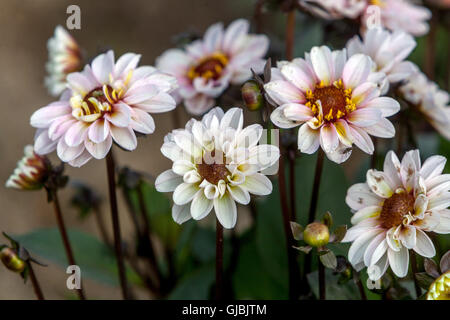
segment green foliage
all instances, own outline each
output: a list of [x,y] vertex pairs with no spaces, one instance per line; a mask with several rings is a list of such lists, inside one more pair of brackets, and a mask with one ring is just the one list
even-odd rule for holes
[[[82,276],[93,279],[112,286],[118,286],[118,275],[116,261],[114,253],[111,249],[92,235],[74,229],[67,231],[70,239],[76,262],[81,267]],[[44,228],[35,230],[29,233],[20,235],[15,235],[14,238],[24,246],[31,253],[60,266],[64,268],[68,266],[66,255],[58,228]],[[133,272],[127,271],[128,278],[136,283],[138,278]]]

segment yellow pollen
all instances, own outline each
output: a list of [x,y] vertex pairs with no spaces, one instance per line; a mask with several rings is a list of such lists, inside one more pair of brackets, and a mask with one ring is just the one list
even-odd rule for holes
[[356,110],[356,104],[351,100],[352,93],[352,89],[344,89],[344,84],[340,78],[331,85],[327,86],[322,81],[316,85],[314,90],[307,90],[305,94],[306,101],[305,105],[311,109],[317,120],[315,125],[319,126],[323,121],[332,122],[336,121],[346,116],[347,114]]
[[220,52],[217,52],[201,60],[195,65],[190,68],[187,75],[190,80],[192,80],[198,77],[201,77],[207,80],[212,79],[217,80],[222,74],[223,70],[227,65],[229,61],[227,56]]

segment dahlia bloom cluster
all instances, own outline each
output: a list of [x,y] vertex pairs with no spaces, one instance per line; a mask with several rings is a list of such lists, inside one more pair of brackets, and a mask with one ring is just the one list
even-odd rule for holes
[[314,0],[299,0],[299,5],[318,17],[329,20],[348,18],[349,19],[361,19],[362,29],[373,27],[374,23],[393,31],[403,31],[411,34],[415,36],[420,36],[426,34],[429,28],[426,21],[431,18],[431,14],[430,10],[423,6],[415,4],[409,0]]
[[232,22],[225,31],[221,22],[210,26],[201,40],[197,40],[186,46],[184,50],[178,49],[170,49],[165,52],[157,59],[156,66],[159,70],[173,75],[177,78],[179,87],[176,92],[179,102],[183,101],[189,113],[196,115],[200,115],[212,108],[215,104],[215,99],[225,91],[230,84],[236,85],[241,84],[252,76],[251,69],[258,73],[262,71],[264,63],[263,59],[268,49],[269,41],[267,36],[248,34],[249,24],[246,20],[240,19]]
[[152,134],[155,129],[154,119],[148,113],[158,113],[173,110],[176,106],[176,102],[169,93],[176,87],[176,81],[174,77],[158,72],[155,68],[148,66],[137,67],[141,55],[130,53],[124,54],[115,63],[114,54],[112,50],[100,55],[93,60],[91,65],[86,65],[83,71],[69,74],[67,78],[68,94],[64,94],[59,101],[54,102],[36,111],[32,116],[30,120],[31,125],[37,129],[34,147],[37,154],[48,154],[56,149],[60,159],[76,167],[80,167],[93,158],[100,159],[104,158],[110,150],[113,141],[126,150],[134,150],[137,146],[136,132],[143,134]]
[[450,140],[450,114],[449,95],[446,91],[439,89],[438,85],[429,80],[422,72],[418,71],[409,77],[408,82],[399,88],[399,89],[405,99],[416,107],[426,118],[431,125],[444,137],[448,140]]
[[361,40],[359,36],[355,36],[349,40],[346,46],[349,57],[353,56],[354,54],[361,53],[365,54],[371,57],[372,61],[372,72],[369,77],[370,80],[378,83],[382,94],[384,94],[388,91],[390,83],[398,83],[410,77],[414,73],[419,69],[411,62],[405,60],[416,46],[416,42],[412,36],[402,31],[398,31],[390,32],[385,29],[377,27],[368,29]]
[[58,96],[67,88],[66,76],[70,73],[81,70],[82,66],[82,56],[80,47],[72,36],[61,26],[56,26],[53,37],[49,39],[47,45],[49,58],[46,67],[48,75],[45,79],[45,83],[51,95]]
[[231,108],[225,114],[221,108],[217,107],[206,114],[201,121],[192,119],[187,123],[185,128],[174,130],[165,137],[161,151],[165,157],[173,161],[172,168],[160,174],[157,178],[155,183],[156,189],[160,192],[173,192],[172,218],[180,225],[192,218],[196,220],[204,219],[214,207],[217,218],[224,228],[230,229],[235,226],[237,219],[237,213],[236,202],[245,205],[250,202],[250,194],[259,195],[269,195],[272,191],[272,183],[261,171],[275,164],[280,154],[277,146],[264,144],[258,144],[263,131],[259,124],[254,124],[244,128],[242,110],[238,108]]
[[361,270],[364,266],[368,267],[368,275],[373,280],[379,280],[389,266],[398,277],[405,277],[408,271],[409,261],[409,249],[413,250],[421,256],[431,258],[437,252],[427,232],[446,234],[450,233],[450,175],[442,174],[446,161],[445,157],[439,156],[429,157],[422,165],[418,149],[406,153],[400,163],[394,152],[390,151],[385,158],[383,171],[371,170],[367,171],[367,179],[365,183],[358,183],[349,188],[346,199],[347,204],[354,212],[351,222],[354,226],[348,230],[343,242],[352,242],[348,255],[349,261],[357,270]]
[[42,188],[44,183],[47,178],[49,171],[49,165],[48,160],[44,157],[40,156],[34,152],[33,147],[34,146],[28,145],[24,148],[24,157],[17,163],[17,167],[7,181],[5,186],[8,188],[12,188],[22,190],[36,190]]
[[272,80],[264,86],[268,95],[279,107],[275,109],[271,115],[272,122],[281,128],[291,128],[299,126],[298,135],[298,147],[301,152],[312,154],[320,147],[324,150],[328,158],[337,163],[342,163],[350,156],[353,143],[366,153],[372,154],[374,149],[373,143],[369,135],[385,138],[394,137],[395,129],[391,122],[385,118],[398,112],[400,108],[398,102],[389,97],[382,97],[376,82],[370,79],[373,63],[369,56],[362,54],[355,54],[348,59],[346,50],[337,50],[332,52],[327,46],[312,48],[311,52],[306,54],[305,59],[297,58],[290,62],[280,62],[277,67],[272,69]]

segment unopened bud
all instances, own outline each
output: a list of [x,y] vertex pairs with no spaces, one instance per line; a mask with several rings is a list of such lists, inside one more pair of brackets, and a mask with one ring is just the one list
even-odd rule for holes
[[9,270],[20,273],[24,270],[26,265],[24,261],[18,257],[17,253],[13,249],[6,247],[0,251],[0,258],[3,263]]
[[311,246],[316,247],[320,247],[325,245],[328,244],[330,236],[328,227],[324,224],[319,222],[314,222],[306,226],[303,236],[304,236],[304,241]]
[[255,81],[252,80],[245,82],[241,89],[241,92],[243,100],[246,106],[250,111],[254,111],[258,110],[262,107],[263,103],[263,97],[261,93],[260,89],[258,85]]

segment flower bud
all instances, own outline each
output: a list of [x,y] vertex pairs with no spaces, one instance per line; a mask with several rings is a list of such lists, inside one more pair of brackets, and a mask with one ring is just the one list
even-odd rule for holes
[[450,300],[450,271],[447,271],[434,281],[431,285],[427,294],[426,299],[429,300]]
[[261,93],[260,89],[258,85],[255,81],[252,80],[245,82],[241,89],[241,92],[243,100],[246,106],[250,111],[254,111],[258,110],[262,107],[263,103],[263,97]]
[[23,260],[18,257],[17,253],[13,249],[6,247],[4,247],[0,252],[0,258],[3,263],[9,270],[20,273],[21,272],[25,269],[26,264]]
[[324,224],[319,222],[314,222],[308,225],[307,225],[304,231],[303,236],[305,242],[311,246],[316,247],[320,247],[326,245],[329,241],[330,235],[328,227]]
[[24,148],[24,157],[19,161],[15,170],[6,183],[6,187],[11,188],[22,190],[36,190],[42,188],[44,183],[48,177],[49,171],[49,166],[48,161],[46,157],[40,156],[34,152],[33,146],[29,145]]

